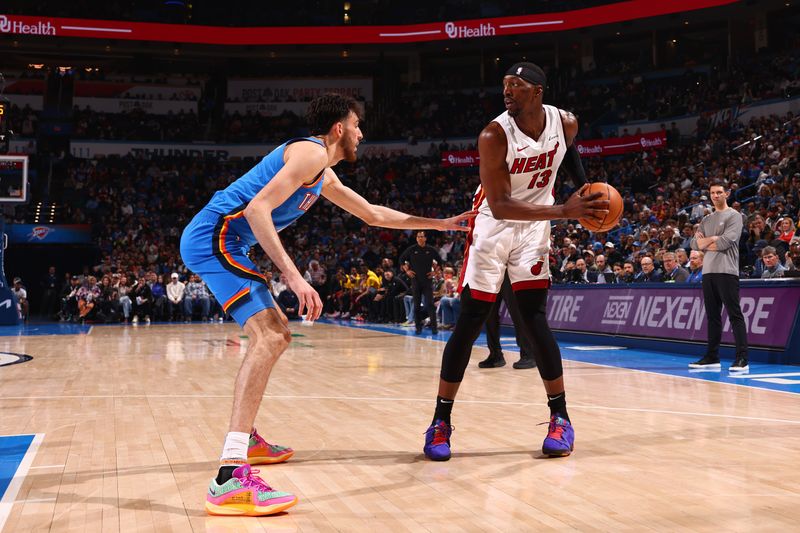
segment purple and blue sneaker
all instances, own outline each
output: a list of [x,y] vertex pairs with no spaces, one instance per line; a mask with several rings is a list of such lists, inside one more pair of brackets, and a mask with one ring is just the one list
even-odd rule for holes
[[547,436],[544,440],[542,448],[543,454],[550,456],[569,456],[574,448],[574,429],[569,422],[556,414],[551,417]]
[[435,420],[433,424],[425,431],[425,444],[423,449],[425,456],[434,461],[444,461],[449,460],[451,455],[450,446],[450,437],[453,427],[441,420]]

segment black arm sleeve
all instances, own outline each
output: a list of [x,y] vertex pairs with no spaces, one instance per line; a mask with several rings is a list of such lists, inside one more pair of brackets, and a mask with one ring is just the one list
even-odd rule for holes
[[571,175],[575,184],[578,188],[587,183],[586,174],[581,162],[580,155],[573,142],[573,145],[568,147],[562,163],[563,168]]

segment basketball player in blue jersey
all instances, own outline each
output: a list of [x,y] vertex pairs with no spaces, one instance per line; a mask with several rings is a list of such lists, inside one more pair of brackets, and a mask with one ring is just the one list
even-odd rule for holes
[[247,255],[249,248],[258,243],[282,273],[282,279],[298,297],[300,310],[304,310],[306,320],[315,321],[323,308],[319,295],[304,279],[281,244],[278,232],[303,215],[321,195],[371,225],[400,229],[468,230],[462,223],[474,217],[471,212],[445,219],[416,217],[384,207],[371,204],[340,181],[331,167],[343,160],[355,162],[358,143],[363,138],[359,125],[359,107],[355,99],[328,93],[311,102],[307,114],[311,136],[291,140],[277,147],[249,171],[225,189],[217,192],[186,228],[181,238],[181,255],[187,267],[201,276],[226,311],[244,328],[249,340],[249,346],[235,382],[233,410],[217,477],[210,482],[206,502],[207,513],[218,515],[262,516],[286,510],[298,501],[294,495],[274,490],[255,474],[249,464],[269,464],[285,461],[294,453],[291,449],[267,443],[254,429],[254,422],[271,370],[292,339],[287,319],[275,304],[262,275]]

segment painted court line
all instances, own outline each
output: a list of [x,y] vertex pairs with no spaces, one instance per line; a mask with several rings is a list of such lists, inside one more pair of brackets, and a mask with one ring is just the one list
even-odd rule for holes
[[794,377],[800,377],[800,372],[789,372],[785,373],[774,373],[756,374],[752,374],[732,375],[731,377],[739,379],[749,379],[772,378],[779,377],[783,378]]
[[621,346],[599,345],[595,346],[591,345],[587,345],[585,346],[567,346],[564,348],[580,351],[594,351],[617,350],[624,350],[628,348]]
[[0,503],[0,531],[2,531],[6,521],[9,516],[17,495],[29,470],[45,434],[35,434],[34,438],[29,446],[12,479]]

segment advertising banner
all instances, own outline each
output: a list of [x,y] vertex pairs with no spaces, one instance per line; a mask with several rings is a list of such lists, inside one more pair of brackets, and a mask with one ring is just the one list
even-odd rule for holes
[[114,113],[128,112],[135,109],[139,109],[149,114],[163,115],[172,114],[197,112],[197,102],[188,100],[161,100],[139,99],[103,98],[89,97],[74,97],[73,104],[82,110],[88,107],[95,112]]
[[34,224],[12,224],[7,226],[9,242],[16,244],[90,244],[92,241],[91,226],[87,225],[56,225]]
[[[653,284],[648,286],[586,286],[579,288],[555,285],[548,295],[547,316],[551,329],[587,333],[612,334],[670,341],[707,341],[707,326],[701,286],[686,285]],[[741,306],[748,332],[748,343],[753,346],[783,349],[789,340],[800,301],[800,285],[778,281],[771,285],[760,283],[756,288],[743,282],[740,291]],[[733,336],[727,314],[723,311],[723,343],[733,343]],[[501,317],[502,323],[512,325],[507,310]]]
[[373,101],[373,80],[369,78],[336,78],[324,79],[298,78],[296,79],[232,79],[228,81],[227,98],[234,102],[299,103],[307,102],[324,93],[335,93],[353,97],[360,100]]
[[[632,152],[666,148],[666,133],[660,131],[641,135],[613,138],[575,141],[576,147],[582,157],[605,156],[617,155]],[[470,167],[479,165],[479,154],[477,150],[445,151],[441,153],[441,167]]]
[[42,94],[6,94],[6,96],[12,105],[22,108],[29,107],[33,110],[37,111],[41,111],[43,107],[44,98]]
[[651,0],[629,0],[584,9],[520,16],[451,21],[441,21],[421,24],[384,26],[336,26],[230,27],[169,24],[13,15],[0,15],[0,34],[31,35],[42,37],[68,37],[225,45],[321,44],[374,43],[403,43],[489,37],[570,30],[731,4],[738,0],[672,0],[668,2],[655,2]]
[[[272,150],[277,145],[269,144],[224,144],[110,141],[78,141],[72,140],[70,146],[72,157],[90,159],[100,156],[123,156],[130,155],[143,158],[160,157],[182,157],[208,159],[223,161],[232,158],[261,158]],[[427,144],[409,145],[404,142],[387,142],[385,143],[361,143],[358,148],[359,158],[374,157],[390,157],[402,155],[422,156],[430,150]]]
[[646,134],[613,138],[606,139],[586,140],[575,141],[575,145],[582,157],[603,156],[617,155],[637,151],[645,151],[655,149],[661,149],[666,147],[666,132],[660,131]]
[[200,87],[194,86],[159,85],[135,82],[93,81],[76,80],[75,85],[75,96],[84,97],[117,98],[130,98],[144,100],[199,100],[201,93]]
[[262,157],[275,147],[275,145],[243,144],[215,144],[187,143],[108,141],[71,141],[70,150],[73,157],[91,159],[100,156],[122,156],[131,155],[135,157],[149,158],[154,157],[183,157],[201,159],[226,160],[233,158]]
[[279,116],[288,111],[298,116],[303,116],[308,106],[308,102],[226,102],[224,105],[225,113],[230,114],[237,113],[241,115],[254,114],[258,114],[262,116]]
[[463,150],[461,151],[448,151],[442,152],[441,161],[441,167],[467,167],[478,166],[480,161],[479,152],[476,150]]

